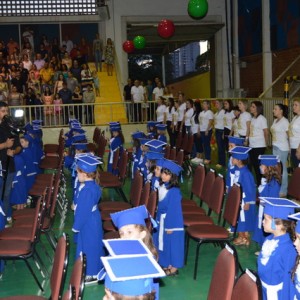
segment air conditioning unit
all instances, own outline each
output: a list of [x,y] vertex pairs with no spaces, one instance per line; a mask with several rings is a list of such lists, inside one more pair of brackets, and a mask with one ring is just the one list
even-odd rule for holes
[[98,8],[98,12],[100,19],[100,21],[105,21],[110,19],[109,9],[107,5],[102,5],[104,6],[99,6]]

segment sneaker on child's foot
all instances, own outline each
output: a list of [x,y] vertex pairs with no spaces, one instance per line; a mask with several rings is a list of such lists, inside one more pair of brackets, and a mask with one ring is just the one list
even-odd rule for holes
[[88,275],[85,277],[85,285],[89,285],[98,283],[98,281],[97,277],[92,276]]

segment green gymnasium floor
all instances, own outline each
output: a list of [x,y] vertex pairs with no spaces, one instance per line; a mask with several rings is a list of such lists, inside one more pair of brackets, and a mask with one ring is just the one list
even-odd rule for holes
[[[178,277],[166,277],[161,279],[160,290],[160,299],[166,300],[170,299],[174,300],[183,300],[206,299],[210,283],[211,276],[215,261],[220,249],[210,244],[205,244],[201,246],[200,251],[198,274],[197,280],[193,280],[193,272],[195,253],[195,243],[191,240],[189,255],[187,264],[179,273]],[[0,297],[12,295],[41,295],[41,293],[28,269],[23,261],[8,261],[1,279],[0,280]],[[57,214],[55,225],[55,232],[58,236],[63,232],[70,234],[71,246],[68,271],[65,288],[66,289],[73,264],[75,248],[72,238],[72,232],[73,212],[69,210],[66,218],[63,222]],[[253,242],[249,247],[241,246],[237,249],[240,263],[243,268],[250,268],[256,270],[256,257],[254,253],[259,249]],[[104,291],[103,284],[98,284],[85,287],[83,300],[103,299]],[[189,197],[192,178],[185,178],[181,188],[184,197]],[[104,199],[114,198],[114,200],[120,200],[119,196],[113,192],[106,190],[102,193]],[[37,248],[42,257],[44,262],[49,266],[49,272],[51,272],[51,266],[49,260],[43,252],[42,248],[38,244]],[[45,280],[43,284],[45,288],[45,297],[49,297],[50,293],[49,286],[49,280]],[[49,253],[54,254],[50,248],[45,236],[42,236],[42,241],[48,249]],[[124,189],[128,194],[130,186],[130,180],[128,178]],[[43,280],[32,260],[30,262],[39,278]],[[70,204],[71,199],[68,196]]]

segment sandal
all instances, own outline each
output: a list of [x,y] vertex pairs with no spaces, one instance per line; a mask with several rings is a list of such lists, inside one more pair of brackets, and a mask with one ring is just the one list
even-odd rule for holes
[[177,270],[172,272],[171,269],[166,269],[168,270],[165,270],[166,275],[169,276],[177,276],[179,273],[178,269],[175,269]]

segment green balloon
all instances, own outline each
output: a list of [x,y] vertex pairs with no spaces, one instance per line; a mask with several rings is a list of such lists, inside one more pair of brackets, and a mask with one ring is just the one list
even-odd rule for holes
[[145,47],[146,43],[146,41],[144,37],[142,36],[137,36],[133,39],[134,47],[137,49],[143,49]]
[[208,11],[208,4],[207,0],[190,0],[188,4],[188,12],[191,17],[197,19],[199,19],[204,18]]

